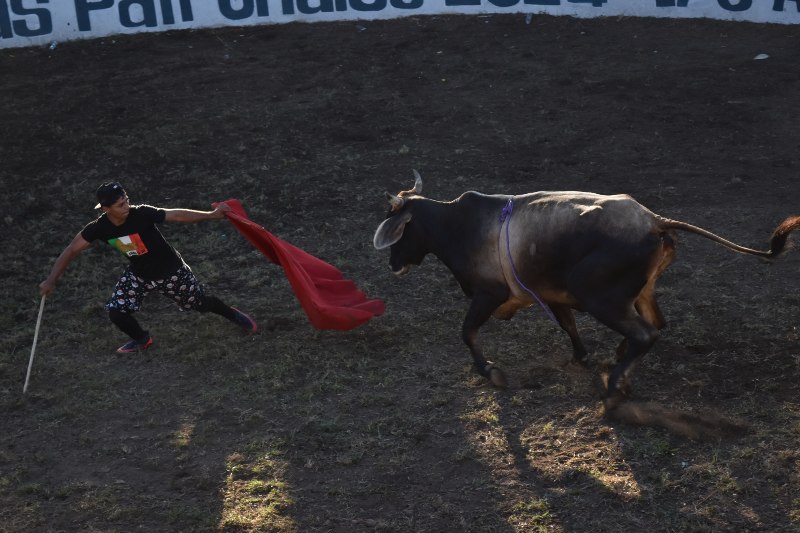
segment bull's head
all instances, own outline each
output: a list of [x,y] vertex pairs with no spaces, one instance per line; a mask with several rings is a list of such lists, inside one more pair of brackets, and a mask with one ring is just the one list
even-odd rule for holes
[[419,265],[427,252],[422,245],[422,236],[418,235],[414,227],[410,222],[412,221],[413,205],[412,197],[420,195],[422,191],[422,179],[418,172],[414,169],[415,183],[412,189],[400,192],[396,196],[386,192],[390,205],[390,209],[386,219],[379,225],[374,236],[373,243],[376,249],[380,250],[391,247],[390,264],[393,273],[399,276],[408,272],[412,265]]

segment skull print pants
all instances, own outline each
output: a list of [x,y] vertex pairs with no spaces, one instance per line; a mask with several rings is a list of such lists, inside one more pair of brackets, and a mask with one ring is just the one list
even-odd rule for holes
[[150,292],[156,290],[175,302],[182,311],[193,309],[203,311],[205,297],[203,287],[186,264],[185,264],[172,274],[158,280],[146,280],[134,275],[129,266],[118,280],[111,298],[104,307],[108,311],[115,310],[124,313],[131,313],[139,311],[144,297]]

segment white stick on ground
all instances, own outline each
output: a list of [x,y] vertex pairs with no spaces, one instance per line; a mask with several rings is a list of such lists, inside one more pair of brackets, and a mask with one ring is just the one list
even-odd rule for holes
[[36,347],[43,311],[46,296],[42,295],[38,316],[35,329],[35,333],[31,350],[30,358],[25,381],[23,390],[23,394],[25,394],[27,390],[33,362],[35,349]]

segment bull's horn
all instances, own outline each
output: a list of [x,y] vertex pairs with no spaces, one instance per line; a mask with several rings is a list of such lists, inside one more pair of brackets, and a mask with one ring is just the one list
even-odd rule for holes
[[396,211],[400,210],[404,204],[404,199],[400,197],[390,194],[388,191],[385,193],[391,205],[391,210]]
[[423,186],[422,178],[417,170],[413,169],[413,173],[415,177],[415,183],[413,188],[410,192],[420,195],[422,194],[422,190]]

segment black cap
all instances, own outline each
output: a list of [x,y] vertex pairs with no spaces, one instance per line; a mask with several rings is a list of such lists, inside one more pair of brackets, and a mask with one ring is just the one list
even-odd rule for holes
[[119,182],[107,182],[98,187],[96,194],[98,202],[94,209],[98,209],[102,206],[108,207],[114,204],[119,198],[123,197],[127,194]]

